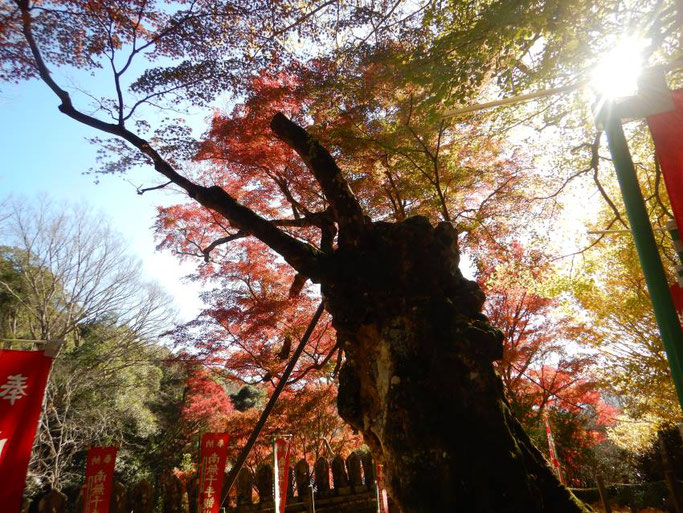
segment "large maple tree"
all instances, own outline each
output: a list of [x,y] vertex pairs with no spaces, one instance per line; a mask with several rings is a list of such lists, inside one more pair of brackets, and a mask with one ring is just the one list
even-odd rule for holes
[[[377,167],[381,159],[367,158],[377,140],[371,139],[347,148],[345,155],[352,179],[350,184],[342,175],[333,157],[320,143],[280,111],[298,120],[316,115],[290,77],[262,75],[252,82],[249,99],[229,113],[215,115],[208,139],[198,150],[194,181],[214,184],[247,207],[269,215],[271,228],[297,248],[304,244],[307,253],[278,250],[263,237],[249,238],[249,225],[228,217],[228,223],[189,204],[161,210],[159,224],[163,245],[207,259],[199,276],[219,281],[221,286],[211,295],[201,334],[209,358],[224,361],[236,378],[268,381],[280,373],[293,339],[300,334],[315,304],[314,289],[302,290],[308,280],[320,283],[336,338],[323,325],[292,380],[318,379],[339,363],[338,411],[353,428],[361,432],[375,454],[387,465],[391,489],[404,511],[439,508],[454,504],[478,505],[485,493],[491,512],[507,507],[512,491],[501,489],[502,483],[534,466],[532,482],[515,484],[515,508],[580,508],[561,486],[511,414],[491,362],[501,357],[503,336],[481,313],[484,295],[475,283],[463,278],[458,269],[457,237],[448,212],[482,211],[490,199],[515,181],[518,161],[498,158],[489,145],[475,154],[499,171],[466,194],[449,199],[437,185],[440,175],[451,188],[472,177],[456,166],[442,168],[433,156],[430,172],[405,173],[393,183],[425,179],[412,186],[430,191],[423,193],[430,201],[404,203],[403,210],[421,209],[439,223],[435,229],[427,217],[405,215],[397,207],[397,187],[387,190],[388,175],[374,182],[367,168]],[[434,153],[453,154],[451,161],[472,161],[472,152],[452,141],[437,144],[447,131],[440,128],[427,143],[408,126],[405,136],[423,147],[425,162],[432,152],[424,146],[437,140]],[[348,130],[348,117],[328,113],[328,138]],[[512,459],[494,468],[486,462],[503,452]],[[465,488],[440,487],[444,472]],[[426,479],[440,490],[429,498],[422,494]],[[481,461],[477,473],[456,463],[460,461]],[[368,214],[397,221],[370,221]],[[278,145],[269,128],[286,144]],[[453,408],[447,413],[442,409],[445,402]],[[488,488],[501,490],[499,499]],[[420,171],[420,164],[404,159]],[[482,493],[471,493],[476,484]]]

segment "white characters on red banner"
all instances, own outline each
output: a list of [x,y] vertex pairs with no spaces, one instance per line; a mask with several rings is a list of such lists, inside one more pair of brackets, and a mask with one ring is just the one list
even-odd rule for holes
[[83,506],[83,513],[109,513],[109,503],[112,486],[116,455],[116,447],[93,447],[88,452],[86,470],[86,478],[83,490],[84,499]]
[[376,471],[376,494],[377,499],[378,513],[388,513],[389,510],[388,505],[388,495],[385,486],[385,482],[384,469],[383,465],[377,464],[375,469]]
[[224,476],[225,476],[225,466],[228,435],[225,433],[203,433],[201,439],[200,470],[200,484],[198,496],[198,513],[218,513],[221,505],[221,494]]
[[[214,452],[204,459],[204,484],[205,482],[204,496],[202,502],[202,513],[211,513],[216,499],[216,491],[213,486],[214,481],[218,480],[218,463],[220,458],[217,453]],[[208,440],[205,445],[207,448],[214,446],[213,440]]]
[[[104,501],[106,474],[103,470],[99,470],[92,478],[92,484],[89,491],[89,500],[88,513],[99,513],[99,505]],[[97,457],[93,459],[93,464],[100,464],[100,458]],[[98,463],[95,463],[95,459]]]
[[2,349],[0,353],[0,512],[17,512],[21,510],[28,466],[39,420],[46,385],[53,358],[45,355],[44,351],[25,351]]
[[28,386],[28,378],[20,374],[8,376],[7,382],[0,386],[0,397],[6,400],[9,400],[11,405],[21,398],[28,395],[25,390]]
[[273,454],[274,456],[275,485],[274,489],[275,513],[284,513],[286,506],[289,477],[289,466],[292,436],[288,435],[280,435],[274,438]]

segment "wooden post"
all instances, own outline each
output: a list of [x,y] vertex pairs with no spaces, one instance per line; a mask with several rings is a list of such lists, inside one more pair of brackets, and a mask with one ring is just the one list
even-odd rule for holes
[[253,502],[252,498],[253,484],[254,478],[250,469],[246,468],[242,468],[238,474],[237,485],[237,491],[236,502],[238,507],[246,505],[251,506]]
[[365,489],[362,478],[361,461],[360,457],[357,451],[353,451],[346,460],[346,465],[350,484],[354,492],[357,493]]
[[178,477],[172,473],[167,473],[161,477],[162,497],[162,513],[186,513],[187,510],[185,500],[186,494],[182,483]]
[[311,513],[316,513],[315,501],[315,497],[314,488],[312,484],[309,485],[310,495]]
[[324,457],[319,457],[314,464],[314,479],[315,487],[319,497],[325,497],[330,495],[329,465],[327,461]]
[[256,468],[255,481],[259,496],[259,504],[265,504],[267,508],[272,508],[269,504],[274,502],[273,491],[273,486],[274,482],[273,475],[273,467],[268,463],[263,462]]
[[155,492],[154,488],[147,480],[143,479],[131,490],[131,497],[132,513],[153,513],[155,506]]
[[672,460],[668,452],[662,432],[659,432],[658,436],[659,440],[659,445],[661,457],[665,480],[668,489],[674,510],[677,513],[683,513],[677,480],[676,479]]
[[295,468],[295,478],[297,491],[299,498],[302,502],[305,502],[305,498],[308,496],[310,483],[310,474],[308,462],[303,458],[296,463]]
[[109,513],[128,513],[130,510],[128,502],[128,492],[125,486],[115,479],[112,484]]
[[601,475],[599,473],[595,475],[601,501],[606,513],[612,513],[611,507],[609,502],[609,498]]
[[349,480],[347,475],[345,462],[341,455],[336,455],[332,461],[331,467],[334,486],[334,491],[335,495],[347,495],[351,493],[351,489],[349,485]]

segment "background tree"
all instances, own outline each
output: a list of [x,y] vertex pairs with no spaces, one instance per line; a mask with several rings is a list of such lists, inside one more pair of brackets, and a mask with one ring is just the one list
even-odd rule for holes
[[[272,456],[272,436],[278,434],[292,434],[292,457],[297,459],[304,458],[312,465],[319,456],[330,458],[337,454],[347,455],[362,446],[362,438],[351,430],[338,415],[336,407],[336,386],[332,383],[327,384],[308,384],[301,388],[284,392],[281,400],[271,415],[268,425],[247,462],[254,471],[260,462],[269,461]],[[234,438],[230,451],[231,455],[235,457],[246,441],[251,432],[260,412],[260,407],[234,413],[226,421],[227,430]],[[271,387],[265,386],[266,392]]]
[[138,474],[140,459],[131,442],[154,435],[158,429],[156,416],[150,407],[150,399],[159,391],[161,379],[172,369],[162,370],[164,362],[173,360],[172,353],[157,343],[160,331],[168,329],[173,316],[167,305],[168,299],[159,288],[141,281],[138,263],[127,256],[121,239],[108,228],[105,222],[83,207],[58,207],[42,197],[38,207],[29,206],[30,202],[16,199],[7,201],[7,214],[1,221],[0,284],[3,300],[11,306],[5,313],[2,335],[6,347],[12,347],[11,339],[64,340],[65,346],[53,366],[30,468],[29,493],[48,487],[59,489],[78,485],[82,472],[82,454],[89,445],[114,442],[122,448],[120,472]]
[[[671,378],[668,362],[654,317],[650,300],[633,242],[622,229],[606,235],[594,234],[593,238],[605,240],[585,253],[577,270],[565,287],[576,300],[594,327],[589,341],[600,353],[603,386],[618,398],[624,412],[623,426],[612,431],[615,441],[622,446],[634,450],[641,450],[656,433],[661,425],[680,421],[680,409]],[[653,156],[653,149],[641,127],[634,127],[631,140],[640,180],[654,227],[660,252],[671,284],[675,282],[674,265],[678,264],[665,224],[671,217],[668,200],[660,184],[660,170]],[[605,219],[618,219],[623,209],[620,201],[616,200],[613,208],[607,208],[600,212],[595,224],[603,223]],[[634,437],[638,431],[641,441],[636,443]],[[649,436],[641,437],[646,430]],[[607,187],[615,185],[606,182]]]
[[0,232],[5,249],[3,255],[4,265],[10,270],[8,279],[0,282],[4,295],[21,306],[24,316],[20,329],[12,327],[11,335],[39,340],[72,338],[77,345],[79,341],[79,326],[86,324],[108,325],[113,328],[126,326],[129,331],[113,329],[107,335],[115,338],[117,351],[124,353],[131,342],[160,331],[169,319],[165,305],[167,299],[158,287],[140,282],[140,264],[126,254],[125,245],[121,237],[113,233],[99,215],[83,207],[65,207],[61,209],[44,198],[36,201],[15,199],[7,202],[7,215],[0,223]]
[[515,243],[505,248],[487,247],[486,258],[479,258],[478,277],[487,296],[485,310],[494,324],[505,333],[502,358],[497,364],[511,408],[533,440],[543,452],[547,452],[546,417],[551,426],[557,452],[566,482],[580,486],[592,485],[593,478],[587,470],[594,464],[597,445],[607,439],[606,428],[615,425],[619,411],[605,403],[598,378],[596,354],[588,351],[587,343],[592,334],[592,326],[566,308],[565,301],[558,292],[558,284],[564,280],[561,270],[541,251]]

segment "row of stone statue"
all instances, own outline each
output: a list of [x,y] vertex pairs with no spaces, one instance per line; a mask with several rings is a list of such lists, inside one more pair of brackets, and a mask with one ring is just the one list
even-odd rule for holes
[[[375,466],[370,452],[354,451],[345,459],[337,454],[331,461],[321,457],[315,462],[312,473],[307,460],[299,460],[290,471],[287,494],[288,512],[311,510],[311,503],[316,502],[317,510],[365,512],[376,511],[375,492]],[[110,502],[109,513],[152,513],[159,510],[163,513],[197,513],[197,480],[195,475],[186,485],[174,474],[167,474],[160,479],[156,487],[144,479],[129,489],[115,479]],[[258,466],[255,472],[245,467],[239,474],[236,485],[236,494],[232,502],[226,498],[227,490],[223,490],[222,500],[226,510],[235,513],[256,512],[262,509],[272,511],[273,493],[273,466],[265,463]],[[81,512],[80,496],[70,508],[65,494],[53,490],[35,501],[29,511],[39,513],[66,513],[70,511]],[[333,509],[325,508],[325,504],[334,505]],[[24,511],[29,512],[28,503]]]
[[[374,490],[375,484],[375,466],[370,452],[354,451],[345,459],[338,454],[329,462],[325,458],[321,457],[315,462],[312,475],[307,461],[302,459],[295,464],[289,475],[287,495],[290,498],[304,498],[310,496],[312,486],[317,499],[330,496],[343,496],[352,494],[363,493]],[[243,469],[238,476],[237,485],[237,505],[246,505],[254,503],[254,489],[258,494],[257,502],[268,502],[273,501],[273,468],[271,464],[261,464],[253,475],[249,469]],[[330,473],[333,478],[330,484]]]

